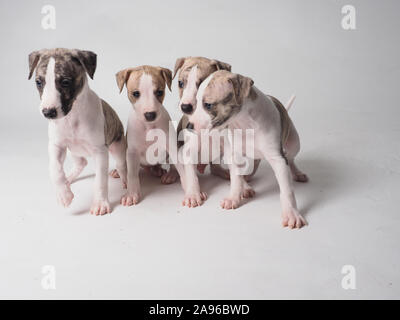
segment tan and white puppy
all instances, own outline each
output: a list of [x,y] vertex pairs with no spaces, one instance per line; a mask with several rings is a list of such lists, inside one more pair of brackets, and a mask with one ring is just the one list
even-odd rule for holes
[[[195,131],[199,132],[202,129],[228,129],[228,132],[237,129],[243,130],[254,129],[254,139],[251,143],[254,151],[253,158],[258,159],[266,159],[270,164],[276,176],[280,189],[283,225],[292,228],[299,228],[307,223],[298,211],[292,183],[292,178],[297,181],[306,182],[309,178],[296,167],[294,159],[300,149],[299,136],[283,105],[274,97],[266,95],[254,86],[252,79],[226,71],[217,71],[211,75],[201,84],[197,93],[197,107],[191,118]],[[232,156],[232,164],[230,165],[231,185],[230,195],[221,202],[222,208],[233,209],[239,206],[243,198],[248,196],[249,188],[243,176],[238,174],[239,169]],[[231,154],[237,152],[249,156],[246,152],[246,148],[235,140],[231,139],[229,145]]]
[[[177,127],[178,136],[182,129],[191,128],[190,118],[196,108],[196,95],[200,85],[209,75],[218,70],[226,70],[231,71],[231,66],[230,64],[213,59],[209,59],[204,57],[185,57],[177,59],[175,66],[173,79],[178,73],[178,84],[180,101],[178,105],[180,110],[184,113]],[[212,174],[219,176],[225,179],[229,179],[229,171],[224,169],[218,164],[211,164],[210,169]],[[207,164],[198,164],[196,169],[203,174]],[[179,141],[178,145],[181,146],[183,143]],[[191,207],[191,202],[187,204]]]
[[[207,77],[216,71],[221,70],[231,71],[231,65],[214,59],[210,59],[203,57],[185,57],[177,59],[175,66],[173,79],[178,74],[179,97],[180,95],[179,107],[184,114],[181,119],[178,126],[178,135],[184,129],[192,129],[191,118],[196,109],[197,105],[196,96],[200,85]],[[194,166],[186,164],[185,168],[187,184],[188,188],[183,204],[189,207],[195,207],[203,203],[207,196],[205,192],[201,192],[197,176],[195,172]],[[222,148],[219,159],[211,159],[211,152],[209,152],[210,157],[206,163],[201,163],[197,164],[197,169],[200,173],[204,173],[208,161],[210,164],[210,172],[215,175],[225,179],[230,179],[230,173],[219,164],[211,162],[216,160],[220,161],[223,156]],[[244,176],[247,181],[254,175],[260,162],[257,159],[254,163],[254,168],[251,174]],[[209,143],[210,151],[213,147],[211,138]],[[198,144],[200,153],[202,149],[201,144],[199,139]],[[181,147],[184,143],[179,141],[177,146]],[[220,145],[223,146],[223,140]]]
[[[173,79],[178,74],[178,84],[180,101],[178,105],[180,110],[184,113],[178,125],[178,137],[182,130],[187,129],[192,129],[190,119],[196,108],[196,95],[200,85],[209,75],[218,70],[226,70],[231,71],[231,65],[214,59],[210,59],[203,57],[183,57],[176,60]],[[189,207],[195,207],[201,205],[206,200],[207,196],[206,192],[201,192],[200,189],[198,178],[195,172],[195,167],[200,173],[204,173],[207,163],[200,163],[196,165],[185,164],[185,172],[188,172],[187,183],[189,188],[185,192],[185,197],[182,204]],[[229,170],[225,170],[220,164],[210,164],[210,172],[225,179],[229,179]],[[184,143],[178,140],[178,146],[181,147]],[[200,153],[201,147],[200,140],[198,144]]]
[[[179,176],[177,170],[181,173],[183,169],[182,165],[178,164],[175,165],[171,164],[168,172],[163,171],[160,165],[154,165],[149,162],[146,155],[149,147],[155,143],[152,141],[147,141],[146,137],[151,130],[162,130],[167,138],[170,133],[174,137],[176,137],[176,132],[171,132],[170,123],[171,119],[163,104],[166,85],[171,91],[172,73],[169,69],[151,66],[142,66],[134,68],[130,68],[122,70],[116,74],[116,80],[121,93],[126,84],[128,97],[133,107],[129,116],[127,131],[127,139],[128,147],[127,152],[128,184],[127,193],[122,197],[121,202],[124,206],[130,206],[138,203],[141,197],[141,191],[139,177],[139,171],[141,166],[153,173],[161,177],[161,182],[167,184],[175,182]],[[165,142],[165,150],[158,150],[164,152],[168,155],[177,154],[176,138],[171,144],[168,138]]]
[[[117,170],[122,177],[122,181],[126,186],[126,144],[123,126],[114,110],[94,92],[89,87],[86,73],[93,79],[96,67],[97,58],[95,53],[88,51],[61,49],[33,51],[29,56],[29,80],[36,69],[36,84],[41,100],[40,109],[42,113],[49,121],[49,141],[50,177],[55,186],[58,200],[63,206],[68,207],[74,197],[70,185],[79,175],[87,164],[86,157],[93,156],[96,164],[95,190],[94,199],[90,210],[91,214],[100,215],[111,212],[108,196],[108,175],[109,151],[115,159]],[[64,171],[63,166],[67,149],[71,152],[75,166],[72,173],[67,177]]]

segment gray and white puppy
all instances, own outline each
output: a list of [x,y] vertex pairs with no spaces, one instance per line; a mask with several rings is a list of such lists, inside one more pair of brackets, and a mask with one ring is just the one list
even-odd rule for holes
[[[276,98],[265,94],[255,87],[252,79],[244,76],[221,70],[212,74],[201,84],[197,93],[197,107],[191,118],[195,131],[206,129],[220,130],[224,128],[230,131],[252,129],[254,130],[254,141],[245,141],[252,145],[253,154],[247,154],[247,148],[243,147],[241,139],[230,141],[230,151],[225,150],[226,154],[241,153],[245,150],[247,156],[256,159],[266,159],[270,164],[276,176],[280,189],[280,196],[282,208],[282,224],[291,228],[299,228],[307,223],[298,211],[291,179],[301,182],[309,181],[307,176],[299,170],[295,164],[294,160],[300,149],[299,137],[294,125],[288,115],[287,110]],[[246,182],[243,176],[238,174],[239,170],[237,163],[233,160],[230,167],[231,193],[221,203],[222,208],[229,209],[237,208],[243,199],[253,192]],[[287,109],[293,101],[292,98]]]
[[[126,143],[123,126],[115,111],[103,100],[89,88],[87,74],[93,79],[97,63],[97,57],[95,53],[89,51],[73,50],[57,48],[57,49],[34,51],[29,56],[29,80],[36,69],[36,74],[35,78],[41,101],[40,106],[41,113],[49,120],[49,143],[48,147],[50,163],[50,177],[55,186],[58,200],[61,205],[68,207],[74,198],[70,185],[79,175],[87,164],[86,157],[93,156],[96,164],[95,193],[90,212],[96,215],[102,215],[111,212],[108,196],[108,182],[109,150],[116,161],[116,166],[122,179],[123,185],[126,186]],[[63,167],[67,149],[71,152],[74,164],[74,169],[70,175],[66,176]]]

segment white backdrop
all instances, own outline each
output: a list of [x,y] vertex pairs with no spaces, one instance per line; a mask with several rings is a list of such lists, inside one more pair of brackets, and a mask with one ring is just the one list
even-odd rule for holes
[[[151,1],[2,1],[0,5],[1,72],[0,145],[0,164],[3,172],[0,182],[1,207],[0,222],[0,298],[396,298],[400,297],[399,269],[398,196],[400,172],[399,127],[399,48],[400,6],[398,1],[350,1],[356,10],[356,30],[345,30],[341,27],[343,0],[225,1]],[[114,76],[120,69],[144,64],[157,65],[173,69],[176,58],[189,55],[215,58],[232,64],[233,71],[253,78],[258,88],[284,101],[293,93],[298,96],[290,114],[301,136],[302,148],[297,164],[310,176],[310,184],[295,186],[298,202],[310,225],[298,232],[281,229],[278,189],[271,171],[266,164],[261,167],[253,183],[258,197],[234,212],[227,213],[219,209],[219,201],[228,193],[228,183],[206,175],[200,181],[211,197],[203,207],[192,210],[180,207],[183,194],[179,185],[163,187],[154,179],[144,178],[145,199],[135,208],[123,208],[117,204],[122,193],[118,181],[110,181],[110,196],[115,212],[107,217],[93,217],[88,214],[93,185],[92,162],[73,188],[75,200],[67,211],[57,206],[53,189],[48,178],[47,142],[47,122],[39,112],[39,98],[33,81],[28,81],[28,54],[34,50],[53,47],[80,48],[98,53],[98,66],[91,88],[112,105],[125,124],[130,106],[125,93],[119,95]],[[357,273],[357,289],[345,290],[341,287],[343,265],[353,265]],[[53,5],[56,10],[56,30],[44,30],[41,25],[43,5]],[[44,265],[55,266],[57,286],[55,290],[46,290],[41,286]],[[173,92],[167,94],[165,105],[174,120],[179,120],[177,85],[174,81]]]

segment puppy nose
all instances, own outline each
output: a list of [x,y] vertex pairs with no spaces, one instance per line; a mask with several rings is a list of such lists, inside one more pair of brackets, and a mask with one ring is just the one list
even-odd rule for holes
[[193,109],[193,108],[192,104],[182,104],[181,106],[181,110],[185,113],[189,114],[192,113]]
[[43,109],[42,112],[45,117],[49,119],[53,119],[57,117],[57,110],[54,108],[45,108],[47,109]]
[[194,124],[189,122],[186,128],[192,130],[194,129]]
[[156,112],[146,112],[145,114],[144,112],[145,119],[148,121],[153,121],[156,117]]

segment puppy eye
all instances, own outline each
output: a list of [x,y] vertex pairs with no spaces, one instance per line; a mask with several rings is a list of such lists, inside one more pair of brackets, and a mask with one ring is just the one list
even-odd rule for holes
[[135,97],[138,98],[140,96],[140,92],[139,91],[135,91],[131,94]]
[[36,83],[37,88],[42,88],[42,82],[39,78],[38,80],[37,78]]
[[165,92],[161,90],[157,90],[156,93],[156,95],[157,97],[161,97],[164,93]]
[[210,110],[212,108],[212,104],[208,103],[204,103],[204,105],[205,109]]
[[179,88],[183,88],[184,86],[184,85],[183,81],[178,81],[178,84]]
[[66,88],[70,86],[71,85],[71,81],[68,79],[62,79],[61,82],[61,86],[64,88]]

